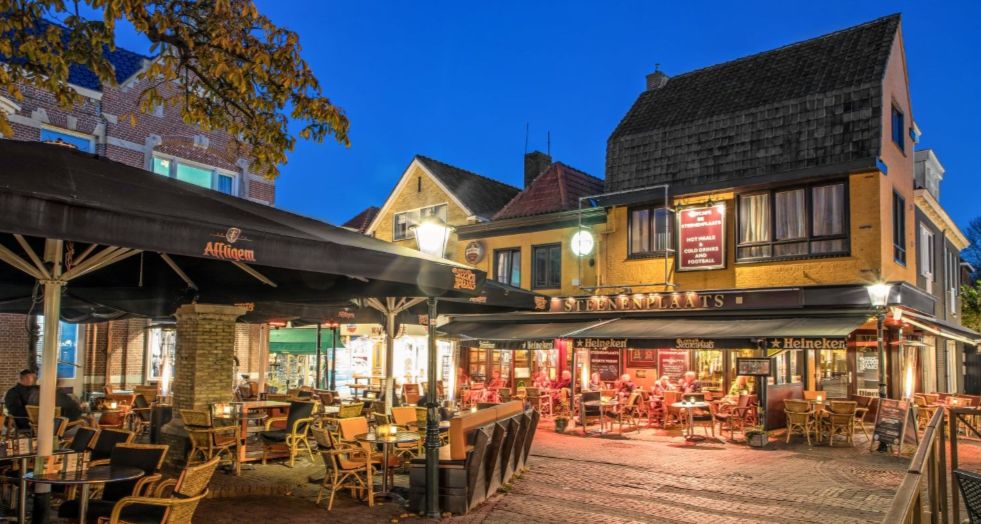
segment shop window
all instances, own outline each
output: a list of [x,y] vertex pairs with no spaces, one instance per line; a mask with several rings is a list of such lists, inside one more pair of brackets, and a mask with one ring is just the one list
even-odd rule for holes
[[803,383],[803,368],[804,354],[800,351],[784,351],[774,357],[775,364],[774,381],[775,385]]
[[845,182],[836,183],[790,188],[740,195],[738,199],[737,256],[740,260],[795,258],[811,256],[844,255],[848,253],[847,202]]
[[437,217],[445,223],[447,220],[447,204],[438,204],[408,211],[396,213],[393,218],[393,240],[404,240],[414,238],[414,226],[418,225],[422,219],[433,216]]
[[849,380],[850,375],[848,371],[847,350],[817,350],[816,375],[818,389],[826,392],[828,398],[848,398]]
[[723,352],[720,350],[693,350],[693,369],[696,373],[697,377],[701,384],[702,391],[708,391],[718,393],[723,393],[723,377],[724,373],[723,358]]
[[211,167],[195,164],[175,158],[155,154],[151,160],[151,172],[202,187],[215,190],[230,195],[235,194],[235,185],[237,178],[234,174]]
[[520,248],[505,249],[495,250],[495,264],[494,268],[495,274],[495,280],[501,283],[515,287],[521,287],[521,253]]
[[148,330],[146,358],[146,380],[152,382],[157,382],[167,377],[173,377],[173,369],[176,344],[176,329],[155,327]]
[[901,151],[905,152],[905,120],[903,112],[893,104],[892,108],[891,119],[891,132],[892,140]]
[[905,215],[905,199],[899,193],[894,191],[893,195],[892,210],[894,260],[902,265],[906,265],[906,239],[905,226],[906,222]]
[[644,207],[640,208],[632,208],[629,213],[629,256],[658,255],[672,248],[672,232],[673,212],[665,208],[659,207]]
[[58,130],[45,127],[40,130],[40,142],[50,143],[67,146],[80,151],[91,153],[95,153],[95,144],[93,136],[61,130]]
[[[78,325],[65,322],[59,322],[58,335],[59,340],[58,351],[57,379],[75,379],[77,375],[79,352],[80,330]],[[44,316],[38,316],[37,321],[39,332],[38,340],[36,366],[40,373],[42,366],[44,339]]]
[[552,244],[550,245],[536,246],[532,247],[533,259],[532,284],[534,289],[556,289],[561,287],[561,244]]

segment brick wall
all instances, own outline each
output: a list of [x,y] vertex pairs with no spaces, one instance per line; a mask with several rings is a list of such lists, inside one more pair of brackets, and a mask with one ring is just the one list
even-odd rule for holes
[[176,409],[202,409],[213,403],[231,401],[232,395],[236,332],[235,319],[245,312],[243,307],[202,304],[189,304],[181,307],[177,313],[177,350],[173,388],[174,404]]
[[27,366],[30,354],[28,346],[28,334],[25,328],[26,316],[20,315],[0,314],[0,387],[5,391],[17,381],[19,372]]

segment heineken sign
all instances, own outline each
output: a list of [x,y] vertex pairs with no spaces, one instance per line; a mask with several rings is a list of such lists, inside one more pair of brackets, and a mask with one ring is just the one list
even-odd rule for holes
[[842,338],[826,337],[817,337],[813,338],[807,337],[778,337],[776,338],[768,338],[768,347],[771,349],[800,350],[807,349],[820,350],[847,349],[847,339],[843,337]]

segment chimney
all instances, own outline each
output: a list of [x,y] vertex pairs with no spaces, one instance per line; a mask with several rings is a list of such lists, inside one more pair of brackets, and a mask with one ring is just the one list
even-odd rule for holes
[[646,75],[647,91],[652,91],[661,88],[668,82],[670,77],[659,69],[659,64],[657,64],[654,72]]
[[539,151],[535,151],[525,154],[524,163],[524,188],[529,187],[533,181],[547,169],[551,164],[551,157],[548,155]]

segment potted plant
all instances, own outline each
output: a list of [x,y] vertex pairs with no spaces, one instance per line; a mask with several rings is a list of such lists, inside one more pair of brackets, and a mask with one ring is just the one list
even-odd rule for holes
[[758,425],[747,428],[744,433],[748,444],[750,447],[761,448],[765,447],[768,442],[768,436],[767,432],[763,426]]
[[556,433],[563,433],[567,429],[570,418],[568,414],[562,413],[554,417],[555,428]]

